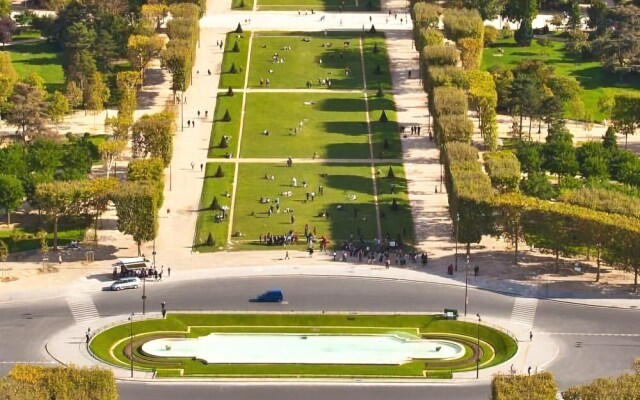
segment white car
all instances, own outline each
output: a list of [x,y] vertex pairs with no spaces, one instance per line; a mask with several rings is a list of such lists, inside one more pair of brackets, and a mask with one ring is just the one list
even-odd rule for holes
[[126,277],[118,280],[111,285],[111,290],[119,291],[119,290],[132,288],[136,289],[141,285],[141,281],[139,278],[135,277]]

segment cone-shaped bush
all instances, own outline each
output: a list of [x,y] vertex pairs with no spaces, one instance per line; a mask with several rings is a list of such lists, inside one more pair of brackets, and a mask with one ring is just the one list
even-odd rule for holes
[[388,118],[384,109],[379,119],[379,122],[388,122]]
[[224,173],[220,165],[219,165],[217,169],[215,175],[214,173],[214,177],[219,178],[224,177]]
[[391,166],[390,166],[386,176],[387,178],[391,179],[395,178],[395,175]]
[[236,30],[235,28],[235,33],[243,33],[243,30],[240,23],[238,23]]
[[238,73],[238,71],[236,67],[234,62],[233,62],[229,70],[229,73],[236,74]]
[[215,245],[215,241],[213,236],[212,233],[209,233],[206,241],[206,245],[209,246],[213,246]]
[[376,97],[383,97],[384,95],[384,93],[381,85],[379,85],[378,88],[376,95]]
[[375,27],[376,26],[372,25],[369,32],[371,33],[375,33],[377,32]]
[[232,49],[232,52],[240,52],[240,47],[238,42],[237,39],[234,43],[234,45]]
[[232,87],[229,87],[227,92],[227,96],[234,96],[234,93]]
[[223,115],[222,121],[226,122],[230,122],[231,121],[231,117],[229,112],[228,109],[225,112],[224,117]]
[[219,148],[225,149],[228,148],[228,141],[226,136],[223,136],[219,144]]
[[211,204],[210,205],[210,209],[213,210],[220,210],[221,208],[218,200],[217,197],[214,197]]
[[377,64],[374,72],[377,75],[381,75],[382,73],[382,68],[381,70],[380,64]]
[[373,52],[375,54],[379,53],[379,49],[378,48],[377,43],[374,43]]
[[393,198],[391,206],[391,208],[393,211],[397,211],[399,208],[397,201],[397,199],[395,198]]
[[245,8],[245,4],[244,0],[241,0],[240,5],[239,3],[239,8]]

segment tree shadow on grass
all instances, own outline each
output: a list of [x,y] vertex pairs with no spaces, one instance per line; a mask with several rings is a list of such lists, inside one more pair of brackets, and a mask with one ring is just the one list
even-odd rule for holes
[[336,134],[335,133],[352,136],[365,135],[368,133],[366,122],[362,121],[361,122],[353,121],[328,121],[322,123],[323,129],[328,133]]
[[364,113],[365,109],[365,104],[363,98],[329,98],[320,101],[316,106],[319,110],[323,111],[332,112],[360,112]]
[[369,148],[368,143],[364,142],[362,143],[340,143],[338,144],[334,143],[326,145],[326,158],[331,159],[362,159],[363,163],[367,163],[370,158]]

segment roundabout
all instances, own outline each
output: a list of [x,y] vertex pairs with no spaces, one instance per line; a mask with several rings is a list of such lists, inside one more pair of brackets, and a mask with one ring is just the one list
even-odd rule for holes
[[478,323],[451,320],[441,315],[344,313],[340,314],[315,313],[261,314],[233,313],[189,313],[168,314],[166,320],[159,317],[134,322],[130,321],[98,332],[89,345],[90,352],[97,358],[111,365],[152,372],[154,377],[210,377],[355,378],[415,378],[450,379],[460,372],[500,365],[513,357],[518,349],[515,339],[503,331]]

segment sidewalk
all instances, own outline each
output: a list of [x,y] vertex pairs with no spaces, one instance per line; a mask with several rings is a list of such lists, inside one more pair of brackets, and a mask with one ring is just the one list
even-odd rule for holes
[[[518,342],[518,350],[515,356],[502,365],[479,370],[479,378],[476,378],[476,371],[471,371],[455,373],[452,380],[385,379],[322,378],[322,382],[333,381],[400,382],[409,382],[413,384],[436,384],[489,382],[494,374],[527,373],[527,368],[532,367],[532,373],[542,370],[558,356],[559,348],[549,335],[539,335],[529,342],[529,331],[524,330],[515,324],[500,320],[482,321],[482,323],[509,332]],[[91,328],[91,337],[112,326],[125,324],[129,322],[130,315],[107,317],[84,323],[77,324],[56,333],[45,345],[45,350],[52,358],[61,363],[67,365],[71,364],[83,367],[100,366],[105,367],[104,363],[98,361],[91,354],[86,342],[86,331]],[[131,370],[127,365],[119,366],[107,365],[113,372],[117,380],[152,381],[155,375],[148,371]],[[174,378],[161,381],[186,381],[190,382],[199,381],[266,381],[261,378]],[[133,320],[148,319],[161,319],[160,313],[149,313],[145,316],[135,315]],[[477,322],[476,317],[462,318],[460,320],[473,323]],[[267,379],[273,382],[281,381],[292,382],[288,377],[281,379]],[[301,383],[315,380],[311,378],[292,380]]]

